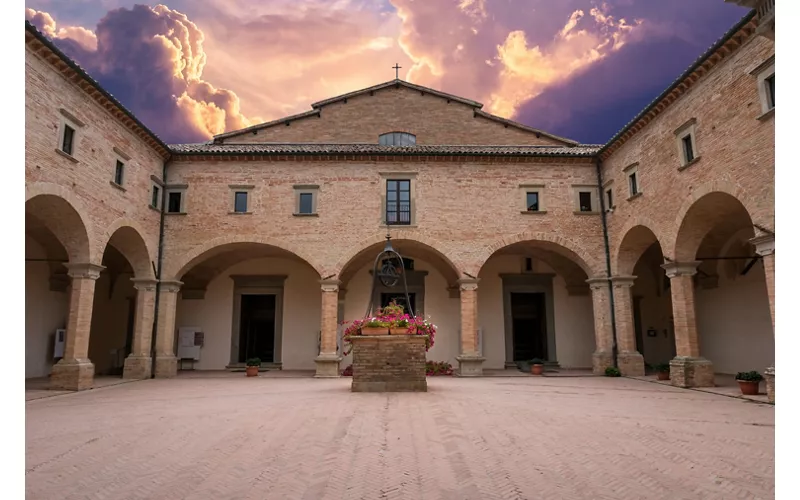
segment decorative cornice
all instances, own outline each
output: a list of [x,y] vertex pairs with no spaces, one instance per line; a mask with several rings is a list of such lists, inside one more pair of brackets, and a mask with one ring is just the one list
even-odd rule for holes
[[765,256],[767,255],[774,254],[775,250],[775,234],[766,234],[750,239],[749,241],[755,248],[756,253],[761,256]]
[[669,262],[662,265],[661,266],[666,272],[667,277],[671,279],[678,276],[692,276],[697,273],[697,269],[701,262],[699,261],[691,261],[689,262]]
[[324,292],[338,292],[341,284],[341,281],[337,279],[324,279],[320,280],[321,290]]
[[612,276],[611,280],[614,287],[632,287],[634,284],[637,276],[629,275],[621,275],[617,276]]
[[131,282],[133,283],[133,287],[138,291],[155,292],[158,281],[154,279],[146,278],[131,278]]
[[160,291],[167,293],[175,293],[179,292],[181,287],[184,283],[180,281],[170,281],[164,280],[166,281],[160,281]]
[[590,289],[594,290],[603,289],[607,289],[609,280],[607,277],[596,277],[592,278],[586,279],[586,283],[589,284]]
[[99,278],[101,273],[105,268],[105,266],[87,263],[78,263],[74,264],[70,263],[66,263],[65,266],[68,270],[68,276],[73,279],[91,279],[95,280]]
[[459,285],[459,289],[463,291],[472,291],[477,290],[478,286],[479,278],[462,278],[457,280],[457,284]]

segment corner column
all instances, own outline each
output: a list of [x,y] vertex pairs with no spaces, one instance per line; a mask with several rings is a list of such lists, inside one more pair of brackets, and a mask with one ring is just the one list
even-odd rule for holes
[[660,266],[665,270],[670,282],[676,346],[676,357],[670,361],[670,378],[673,385],[680,387],[714,387],[714,370],[712,362],[700,356],[699,339],[696,322],[695,299],[693,277],[696,273],[700,262],[671,262]]
[[53,388],[78,391],[92,388],[93,382],[94,366],[88,357],[88,353],[93,305],[96,281],[104,267],[99,265],[87,264],[67,264],[68,275],[71,279],[71,285],[64,357],[53,366],[51,374],[51,384]]
[[133,285],[137,291],[132,348],[131,354],[125,360],[123,374],[123,379],[150,379],[152,368],[151,347],[155,300],[155,293],[157,281],[153,279],[132,279]]
[[[774,310],[775,294],[775,236],[774,235],[764,235],[751,239],[750,243],[754,245],[756,253],[761,256],[763,262],[773,329],[773,336],[775,333],[775,314]],[[775,403],[775,369],[774,364],[765,369],[765,374],[767,393],[769,402]]]
[[175,325],[178,294],[183,283],[179,281],[160,281],[160,291],[157,334],[156,342],[155,377],[160,378],[170,378],[177,376],[177,359],[175,355]]
[[322,297],[321,304],[321,328],[320,351],[318,356],[315,360],[316,366],[315,378],[335,378],[340,376],[339,367],[342,358],[337,351],[337,327],[339,290],[340,280],[320,280]]
[[460,309],[461,325],[460,334],[461,354],[456,358],[459,363],[457,376],[482,376],[482,365],[485,360],[479,351],[477,302],[478,292],[478,278],[473,278],[458,280],[460,291]]
[[632,288],[637,276],[615,276],[611,278],[613,288],[616,326],[618,346],[618,364],[621,374],[627,376],[643,376],[645,372],[643,355],[637,351],[633,305]]
[[610,312],[610,296],[608,282],[608,278],[601,277],[599,278],[591,278],[586,281],[590,286],[592,296],[593,308],[595,337],[596,349],[592,356],[593,372],[596,375],[604,375],[606,368],[614,366],[613,357],[613,333]]

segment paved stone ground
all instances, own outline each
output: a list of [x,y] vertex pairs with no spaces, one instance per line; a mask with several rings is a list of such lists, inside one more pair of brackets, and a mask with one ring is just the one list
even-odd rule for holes
[[428,394],[350,394],[349,379],[249,378],[242,376],[143,381],[26,402],[26,496],[30,499],[438,499],[705,499],[774,498],[774,406],[628,379],[586,378],[429,378]]

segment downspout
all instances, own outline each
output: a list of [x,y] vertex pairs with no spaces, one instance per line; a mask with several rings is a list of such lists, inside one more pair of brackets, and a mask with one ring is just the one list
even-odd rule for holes
[[618,367],[617,338],[617,333],[615,315],[615,306],[613,290],[613,285],[611,279],[611,263],[607,221],[607,214],[605,206],[605,194],[603,190],[601,163],[599,156],[596,163],[596,169],[599,193],[602,225],[603,230],[606,265],[606,270],[608,278],[609,298],[612,333],[612,358],[614,367]]
[[156,346],[159,312],[162,267],[163,259],[163,249],[165,226],[165,219],[164,214],[165,210],[166,194],[165,189],[167,182],[167,168],[169,157],[163,161],[162,170],[162,176],[160,218],[157,270],[155,274],[157,282],[156,286],[153,324],[151,338],[151,378],[155,378],[156,364]]

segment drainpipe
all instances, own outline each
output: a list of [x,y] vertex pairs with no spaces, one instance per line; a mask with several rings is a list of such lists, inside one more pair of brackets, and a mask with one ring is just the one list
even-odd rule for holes
[[160,213],[160,219],[157,268],[155,275],[157,281],[155,295],[154,315],[151,339],[151,378],[155,378],[156,358],[156,345],[159,311],[163,254],[163,250],[165,222],[164,214],[165,210],[166,194],[165,189],[167,182],[167,165],[169,158],[163,161],[162,170],[161,202]]
[[598,156],[596,164],[596,170],[598,185],[600,202],[602,226],[603,230],[605,255],[606,261],[606,270],[608,278],[609,299],[611,317],[612,337],[612,358],[614,367],[618,367],[617,338],[617,334],[615,316],[615,306],[613,290],[613,285],[611,279],[611,264],[607,220],[607,214],[605,206],[605,201],[602,178],[601,161]]

